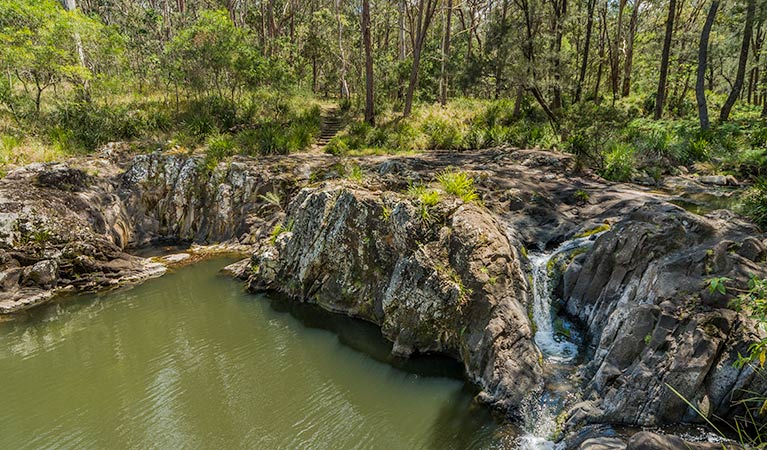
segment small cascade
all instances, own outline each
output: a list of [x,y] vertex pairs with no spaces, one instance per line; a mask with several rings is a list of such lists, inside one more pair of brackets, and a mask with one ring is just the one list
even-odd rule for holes
[[577,358],[581,337],[566,319],[554,317],[552,312],[553,292],[550,277],[550,265],[559,255],[568,253],[585,246],[591,245],[596,235],[566,241],[551,252],[530,254],[529,259],[532,266],[532,288],[533,292],[532,315],[536,327],[535,342],[543,354],[547,370],[547,379],[543,391],[530,396],[522,408],[523,422],[522,426],[524,434],[516,440],[516,450],[555,450],[557,445],[550,440],[557,431],[557,417],[564,407],[571,393],[568,378],[573,369],[573,361]]
[[[552,292],[553,286],[550,286],[549,267],[552,260],[560,254],[568,252],[586,245],[591,242],[591,237],[584,237],[564,242],[552,252],[546,253],[530,254],[529,258],[532,266],[533,296],[533,319],[536,326],[535,342],[548,362],[564,363],[572,361],[578,354],[578,345],[579,337],[575,331],[568,327],[566,322],[562,321],[563,326],[559,333],[554,327],[555,322],[552,316]],[[569,337],[565,335],[564,331],[569,332]]]

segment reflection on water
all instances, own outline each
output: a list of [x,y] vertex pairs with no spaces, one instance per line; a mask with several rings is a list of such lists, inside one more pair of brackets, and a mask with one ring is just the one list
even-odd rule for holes
[[704,215],[719,209],[726,209],[736,211],[740,205],[742,198],[737,191],[723,191],[716,193],[686,193],[679,197],[670,200],[669,202],[683,208],[689,212],[700,215]]
[[83,297],[35,309],[0,325],[0,371],[3,375],[3,398],[0,410],[0,442],[4,448],[74,447],[79,448],[456,448],[486,448],[500,446],[497,429],[486,409],[472,402],[472,393],[461,379],[461,366],[436,356],[408,361],[390,358],[390,347],[372,324],[320,312],[311,307],[245,294],[238,284],[216,272],[229,261],[220,259],[199,263],[134,288]]

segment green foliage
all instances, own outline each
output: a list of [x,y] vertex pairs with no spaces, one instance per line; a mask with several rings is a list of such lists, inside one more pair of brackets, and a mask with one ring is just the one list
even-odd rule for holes
[[344,177],[349,180],[355,183],[362,183],[364,176],[362,168],[357,164],[352,163],[344,167]]
[[349,147],[342,138],[337,136],[332,139],[328,143],[325,147],[325,151],[326,153],[338,156],[347,154],[349,151]]
[[270,234],[270,244],[275,245],[278,237],[283,233],[292,232],[294,224],[294,222],[291,218],[291,220],[284,224],[283,223],[279,223],[274,226]]
[[750,218],[756,223],[762,227],[767,227],[767,180],[760,180],[744,193],[741,208],[742,212]]
[[707,280],[708,289],[711,294],[718,293],[722,295],[726,295],[726,282],[731,281],[728,277],[716,277]]
[[473,178],[468,173],[452,169],[445,169],[436,175],[436,179],[440,184],[446,193],[453,195],[459,198],[465,203],[472,203],[479,202],[479,195],[476,191]]
[[636,169],[635,149],[628,144],[618,143],[613,146],[606,154],[604,167],[600,174],[607,179],[615,181],[629,181],[632,177]]
[[420,184],[411,184],[408,189],[407,194],[417,202],[418,206],[418,212],[423,222],[427,224],[432,222],[433,218],[431,212],[434,207],[442,200],[439,191],[433,189],[429,189],[425,186]]
[[165,57],[173,82],[184,83],[195,89],[213,93],[220,98],[228,97],[233,98],[237,90],[247,84],[255,84],[262,81],[264,68],[266,64],[261,55],[249,42],[245,31],[235,26],[225,10],[203,11],[192,25],[180,31],[169,44],[165,51]]
[[258,197],[266,202],[266,203],[279,208],[282,209],[282,200],[280,194],[276,191],[270,191],[263,195],[261,195]]
[[574,198],[577,202],[582,203],[586,203],[590,200],[590,195],[585,191],[578,189],[573,195]]
[[206,152],[204,162],[205,168],[209,171],[213,171],[220,162],[225,159],[236,154],[239,150],[236,145],[231,135],[211,135],[208,139]]

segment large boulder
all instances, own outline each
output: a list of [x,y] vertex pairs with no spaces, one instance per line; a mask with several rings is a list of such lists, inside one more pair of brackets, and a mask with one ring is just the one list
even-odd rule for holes
[[291,204],[285,222],[291,224],[290,231],[275,239],[275,245],[268,244],[254,256],[251,288],[276,290],[301,301],[313,302],[330,311],[341,312],[376,323],[393,343],[393,351],[404,356],[416,352],[437,352],[451,355],[464,363],[468,377],[482,389],[479,398],[506,412],[513,413],[524,398],[539,387],[541,377],[540,354],[532,340],[532,327],[526,312],[529,287],[522,272],[518,254],[501,226],[488,211],[480,206],[447,201],[429,215],[435,221],[426,223],[415,204],[399,195],[391,193],[383,194],[354,187],[333,185],[325,187],[303,189]]

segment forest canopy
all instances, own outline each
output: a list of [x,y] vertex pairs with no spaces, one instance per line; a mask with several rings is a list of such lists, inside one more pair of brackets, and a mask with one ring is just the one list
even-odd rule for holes
[[335,103],[346,126],[323,150],[337,154],[387,153],[435,148],[459,150],[504,145],[558,149],[574,153],[584,167],[591,167],[608,179],[623,180],[655,178],[696,163],[746,179],[762,176],[767,138],[767,58],[763,56],[767,3],[761,1],[669,0],[235,0],[220,1],[150,0],[6,0],[0,4],[0,161],[4,166],[92,151],[110,141],[129,140],[139,148],[204,148],[214,153],[213,160],[235,154],[287,153],[309,149],[320,132],[321,114]]

